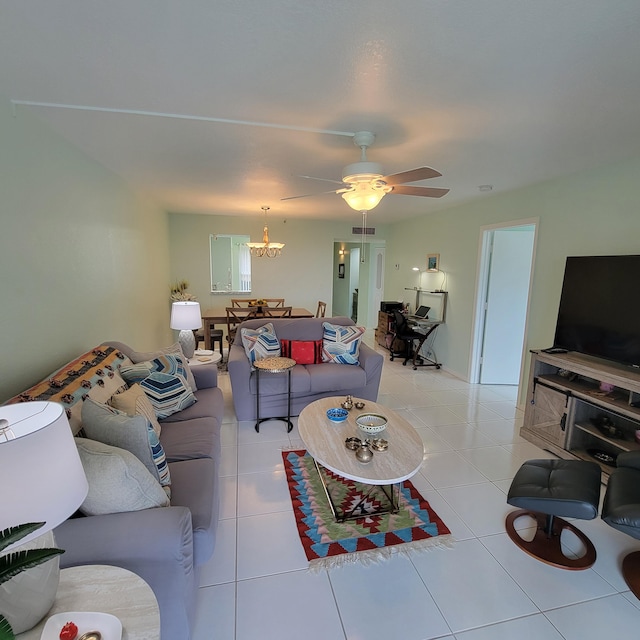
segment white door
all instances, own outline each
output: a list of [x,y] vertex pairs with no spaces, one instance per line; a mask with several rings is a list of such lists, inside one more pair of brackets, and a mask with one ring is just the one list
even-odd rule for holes
[[480,384],[502,384],[517,385],[519,381],[523,351],[535,232],[535,226],[527,225],[489,231],[492,246],[488,256],[489,261],[485,303],[484,326],[481,355],[480,374]]

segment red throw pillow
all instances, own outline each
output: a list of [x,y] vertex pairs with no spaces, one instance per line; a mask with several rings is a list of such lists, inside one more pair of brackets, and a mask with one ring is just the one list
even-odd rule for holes
[[281,355],[295,360],[297,364],[316,364],[322,362],[322,340],[311,341],[281,340]]

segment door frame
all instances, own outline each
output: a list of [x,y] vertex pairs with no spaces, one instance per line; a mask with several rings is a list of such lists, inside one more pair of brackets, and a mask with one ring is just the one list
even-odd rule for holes
[[485,302],[488,290],[490,270],[490,256],[492,232],[504,229],[534,225],[534,234],[531,265],[531,273],[527,295],[527,304],[524,329],[519,381],[522,381],[523,374],[525,347],[527,340],[529,320],[529,312],[534,273],[539,223],[539,217],[535,217],[487,225],[480,227],[479,246],[478,252],[476,289],[474,305],[474,317],[471,356],[469,364],[469,383],[480,383],[480,377],[481,361],[486,313],[485,312]]

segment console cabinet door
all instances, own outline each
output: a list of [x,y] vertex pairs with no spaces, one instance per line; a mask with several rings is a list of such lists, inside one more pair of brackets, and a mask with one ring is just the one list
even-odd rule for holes
[[535,385],[532,402],[533,406],[530,416],[529,429],[540,437],[564,449],[566,438],[566,426],[569,395],[538,382]]

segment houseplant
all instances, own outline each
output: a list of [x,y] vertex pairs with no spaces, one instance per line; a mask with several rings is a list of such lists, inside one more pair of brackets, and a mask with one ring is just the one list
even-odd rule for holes
[[[65,552],[63,550],[54,548],[41,548],[37,549],[20,550],[0,555],[0,585],[22,572],[37,566]],[[6,548],[42,527],[46,523],[27,523],[0,531],[0,553]],[[0,612],[0,640],[15,640],[15,635],[9,623]]]

